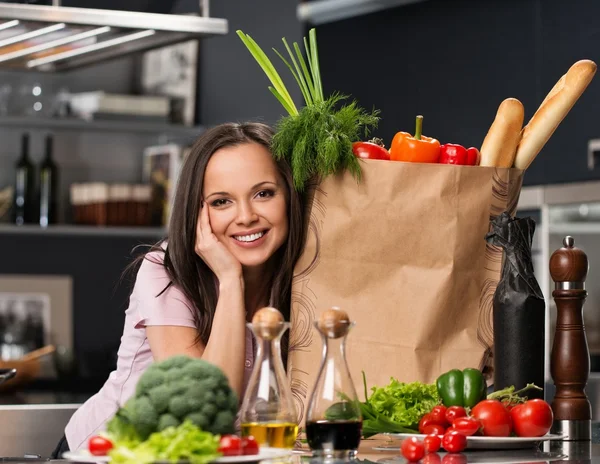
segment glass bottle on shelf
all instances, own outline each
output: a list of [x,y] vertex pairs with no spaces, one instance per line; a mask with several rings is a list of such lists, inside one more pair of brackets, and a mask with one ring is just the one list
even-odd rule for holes
[[298,430],[297,412],[294,404],[290,386],[282,361],[280,341],[283,334],[290,326],[277,309],[268,307],[257,311],[248,327],[252,330],[257,342],[257,349],[255,362],[243,400],[240,415],[242,437],[252,435],[260,445],[278,448],[293,448],[296,441]]
[[316,457],[355,458],[360,443],[362,431],[362,417],[359,403],[354,384],[351,378],[345,355],[345,347],[347,336],[354,323],[350,321],[346,312],[336,307],[334,307],[322,313],[315,326],[322,338],[324,347],[322,361],[318,376],[309,400],[306,416],[306,436],[308,444]]
[[45,156],[40,166],[39,204],[39,222],[42,227],[46,227],[50,224],[55,224],[57,221],[58,185],[58,168],[53,159],[53,139],[51,135],[47,135],[45,142]]
[[34,167],[29,157],[29,134],[25,133],[22,137],[21,155],[16,165],[15,182],[15,188],[13,206],[13,220],[17,225],[21,225],[34,222]]

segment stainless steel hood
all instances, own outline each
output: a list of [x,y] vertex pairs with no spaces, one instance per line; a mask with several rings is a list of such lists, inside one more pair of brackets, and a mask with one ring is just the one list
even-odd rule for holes
[[66,7],[62,7],[59,0],[53,0],[53,6],[46,6],[0,2],[0,70],[16,69],[52,72],[69,70],[97,63],[102,61],[190,40],[216,35],[222,35],[228,33],[228,23],[226,19],[213,18],[209,16],[208,0],[199,0],[200,15],[176,15]]

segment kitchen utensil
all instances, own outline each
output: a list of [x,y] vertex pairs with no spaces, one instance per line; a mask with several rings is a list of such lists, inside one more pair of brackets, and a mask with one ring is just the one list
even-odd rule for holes
[[1,384],[13,378],[14,378],[17,373],[17,369],[11,368],[13,369],[0,369],[0,384]]
[[562,433],[567,441],[591,440],[591,406],[585,391],[590,369],[590,357],[583,319],[583,305],[587,296],[585,284],[589,265],[587,255],[580,249],[574,246],[574,238],[568,235],[563,241],[564,246],[554,252],[550,259],[550,274],[555,283],[555,289],[552,294],[557,306],[557,317],[555,334],[551,357],[551,374],[556,386],[556,391],[552,405],[554,416],[553,433]]
[[54,352],[56,348],[52,345],[48,345],[41,348],[34,350],[15,360],[0,360],[0,369],[5,371],[13,369],[16,371],[13,379],[9,382],[0,382],[0,392],[4,392],[21,387],[33,381],[38,376],[40,369],[40,360],[44,357]]

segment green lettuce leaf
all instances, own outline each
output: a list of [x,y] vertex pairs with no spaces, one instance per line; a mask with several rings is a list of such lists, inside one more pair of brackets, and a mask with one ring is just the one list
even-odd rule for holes
[[149,464],[159,461],[164,461],[175,463],[182,461],[188,461],[192,464],[205,464],[216,459],[221,455],[218,451],[220,437],[204,431],[188,420],[177,427],[169,427],[160,432],[152,433],[146,441],[134,445],[130,437],[123,441],[118,440],[114,443],[115,447],[109,453],[112,463],[119,464]]
[[412,429],[417,429],[419,421],[423,415],[431,411],[440,402],[438,392],[435,384],[424,384],[420,382],[402,383],[392,377],[389,385],[382,387],[373,387],[371,396],[368,398],[367,403],[375,413],[391,421],[400,426]]

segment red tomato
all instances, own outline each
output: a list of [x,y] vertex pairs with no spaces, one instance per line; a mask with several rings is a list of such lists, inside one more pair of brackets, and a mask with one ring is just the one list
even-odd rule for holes
[[108,439],[104,437],[100,436],[93,436],[89,441],[88,447],[91,454],[97,456],[105,456],[113,447],[113,443]]
[[405,459],[411,462],[418,461],[424,457],[425,453],[425,448],[423,443],[419,441],[416,437],[411,437],[404,440],[401,445],[401,452]]
[[440,437],[436,434],[428,434],[423,440],[424,445],[425,449],[428,453],[434,453],[438,451],[440,449],[441,445],[441,441]]
[[457,431],[458,430],[449,429],[444,435],[442,439],[442,447],[447,451],[451,453],[458,453],[462,451],[466,448],[467,443],[467,439],[465,435]]
[[242,455],[242,440],[238,436],[234,435],[223,435],[220,440],[220,444],[218,450],[221,453],[225,456],[235,456]]
[[422,460],[421,461],[422,464],[441,464],[442,460],[439,454],[437,453],[429,453],[431,454],[426,454]]
[[447,409],[444,405],[439,405],[434,407],[430,413],[435,423],[441,425],[445,427],[447,427],[450,425],[447,421],[445,416]]
[[420,419],[418,428],[420,433],[423,434],[424,432],[425,427],[429,425],[435,424],[435,423],[430,413],[427,413]]
[[255,438],[251,435],[243,437],[241,442],[242,450],[242,455],[255,455],[259,454],[259,445]]
[[425,426],[422,433],[426,435],[434,434],[437,435],[443,435],[447,428],[438,424],[430,424],[426,426]]
[[447,422],[451,425],[455,419],[461,417],[465,417],[467,414],[465,408],[461,406],[450,406],[447,410],[445,416]]
[[468,461],[467,457],[463,454],[456,454],[452,453],[450,454],[446,454],[443,459],[441,464],[466,464]]
[[477,418],[473,417],[462,417],[455,419],[451,427],[467,436],[473,435],[479,431],[481,424]]
[[511,409],[510,414],[512,420],[515,433],[520,437],[540,437],[549,432],[553,422],[553,413],[549,404],[543,400],[539,399],[533,399],[521,404],[517,405]]
[[484,400],[475,405],[471,412],[472,416],[479,420],[482,426],[482,431],[485,436],[508,437],[512,430],[512,422],[510,414],[500,401],[494,400]]
[[354,155],[359,158],[368,159],[389,160],[390,156],[388,150],[384,147],[375,143],[371,142],[354,142],[352,146]]

